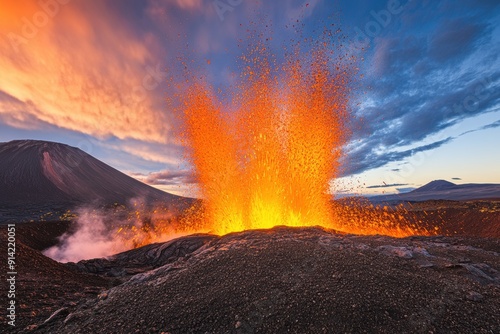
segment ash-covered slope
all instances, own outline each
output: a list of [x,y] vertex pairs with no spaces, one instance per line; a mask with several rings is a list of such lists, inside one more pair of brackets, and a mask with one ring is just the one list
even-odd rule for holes
[[52,142],[31,140],[18,140],[0,144],[0,204],[13,204],[17,203],[30,204],[56,202],[113,203],[117,202],[123,203],[132,198],[142,198],[148,201],[172,201],[181,197],[166,193],[142,183],[122,173],[79,149],[64,144]]
[[439,200],[453,200],[457,201],[464,200],[495,199],[500,199],[500,184],[463,184],[459,185],[443,180],[434,180],[427,184],[410,192],[401,194],[387,195],[374,196],[370,198],[371,201],[378,202],[403,201],[416,201]]
[[[405,239],[344,235],[318,228],[289,228],[279,227],[269,230],[249,231],[218,237],[201,236],[183,238],[123,253],[107,259],[82,262],[76,265],[80,270],[122,276],[123,272],[107,269],[119,266],[138,269],[143,273],[132,276],[125,282],[102,293],[99,297],[65,308],[63,314],[57,314],[45,323],[30,327],[36,333],[323,333],[492,333],[500,331],[500,265],[498,240],[449,237],[414,237]],[[74,271],[76,264],[67,264]]]
[[[30,332],[26,327],[35,323],[42,323],[54,312],[64,306],[75,305],[82,299],[93,298],[102,291],[110,288],[115,284],[113,280],[98,276],[74,271],[64,265],[44,256],[41,252],[27,246],[21,242],[16,241],[16,259],[15,268],[17,273],[16,278],[16,289],[15,293],[16,309],[15,327],[8,325],[7,312],[0,312],[0,333]],[[7,302],[9,284],[0,284],[0,291],[3,301]],[[7,229],[3,227],[0,231],[0,239],[3,245],[7,246]],[[4,266],[0,278],[4,282],[11,276],[7,274],[7,267]]]

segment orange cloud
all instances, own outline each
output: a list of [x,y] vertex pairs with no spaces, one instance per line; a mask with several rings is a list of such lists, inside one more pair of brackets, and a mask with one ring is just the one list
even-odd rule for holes
[[10,30],[16,27],[22,20],[27,14],[33,15],[39,9],[35,1],[18,1],[14,3],[9,3],[8,5],[5,1],[0,4],[0,8],[2,9],[0,12],[0,28],[3,31]]
[[94,1],[43,0],[39,1],[0,2],[0,41],[2,45],[0,52],[0,90],[30,107],[25,108],[11,102],[0,102],[0,120],[10,119],[10,126],[21,126],[22,119],[33,119],[100,138],[115,137],[122,139],[130,138],[150,142],[167,143],[170,129],[169,120],[158,106],[165,94],[158,87],[167,79],[164,69],[157,59],[159,43],[153,35],[144,32],[140,35],[130,27],[124,17],[119,17],[102,2]]
[[150,143],[148,144],[137,142],[132,143],[128,141],[123,141],[118,144],[111,144],[103,142],[97,144],[101,147],[124,152],[140,158],[147,161],[161,163],[173,166],[179,166],[183,161],[183,147],[175,144],[166,145],[161,147]]
[[130,176],[135,178],[140,181],[159,189],[170,193],[182,196],[197,198],[201,197],[201,193],[197,183],[197,179],[191,170],[163,170],[158,172],[154,172],[147,174],[131,172],[127,172]]

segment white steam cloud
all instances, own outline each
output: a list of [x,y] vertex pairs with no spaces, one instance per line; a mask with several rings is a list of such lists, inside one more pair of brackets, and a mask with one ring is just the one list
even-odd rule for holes
[[43,252],[43,254],[59,262],[76,262],[80,260],[85,259],[104,257],[116,253],[127,250],[127,245],[115,239],[117,229],[106,226],[107,217],[105,213],[100,211],[89,209],[80,209],[78,212],[78,218],[76,222],[76,231],[73,233],[66,233],[61,236],[58,245],[49,248]]
[[[59,262],[76,262],[81,260],[105,257],[131,249],[137,246],[153,242],[164,242],[184,235],[187,233],[177,233],[173,225],[167,221],[174,216],[171,210],[141,210],[136,208],[143,206],[140,200],[135,200],[131,202],[136,211],[130,211],[124,207],[110,209],[82,208],[76,210],[77,218],[75,222],[74,231],[65,233],[60,237],[58,244],[45,250],[43,254]],[[162,224],[162,229],[154,230],[150,229],[155,224]]]

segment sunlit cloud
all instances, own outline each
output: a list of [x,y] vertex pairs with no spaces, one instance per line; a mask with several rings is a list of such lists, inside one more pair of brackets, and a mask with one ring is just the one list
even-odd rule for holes
[[[353,37],[355,27],[364,31],[367,23],[376,21],[373,14],[387,9],[387,1],[358,1],[354,7],[350,1],[329,2],[324,0],[242,1],[220,0],[228,6],[221,17],[212,0],[147,0],[141,1],[27,0],[0,2],[0,124],[3,141],[21,137],[61,141],[79,146],[79,139],[90,142],[93,148],[89,153],[119,169],[140,171],[183,170],[192,167],[184,159],[186,152],[178,136],[182,131],[167,101],[174,93],[183,91],[182,70],[178,57],[187,62],[190,73],[203,75],[215,90],[226,93],[239,82],[239,60],[248,46],[247,37],[261,29],[270,39],[269,45],[281,55],[284,45],[298,37],[297,19],[303,23],[303,33],[299,37],[310,38],[332,24],[348,37],[342,41],[347,53],[366,60],[359,63],[363,78],[359,92],[361,102],[353,98],[354,113],[352,142],[346,146],[346,161],[342,175],[357,175],[383,167],[394,174],[404,172],[397,166],[417,153],[451,145],[465,135],[499,128],[498,116],[488,123],[449,133],[442,137],[438,135],[455,124],[489,112],[498,112],[500,76],[498,62],[500,31],[496,24],[498,20],[498,4],[494,1],[469,1],[411,2],[402,13],[391,17],[391,22],[370,39],[369,48],[361,50]],[[165,190],[179,185],[152,184]],[[379,179],[366,184],[380,184]]]
[[[157,38],[146,32],[140,34],[131,30],[124,19],[117,16],[101,2],[74,1],[65,5],[53,0],[52,12],[33,0],[21,4],[0,2],[0,12],[10,14],[8,20],[2,21],[0,38],[3,46],[0,52],[0,90],[23,103],[26,107],[2,101],[0,116],[12,126],[23,126],[13,120],[31,119],[56,125],[64,129],[74,130],[100,138],[112,136],[119,138],[130,138],[162,143],[166,141],[169,125],[163,113],[154,108],[163,92],[151,93],[165,78],[154,54],[159,49]],[[97,11],[104,15],[94,15]]]
[[147,173],[129,172],[128,174],[138,180],[161,190],[174,194],[183,196],[196,198],[201,196],[200,190],[198,186],[197,180],[192,170],[181,170],[164,170],[156,172]]
[[98,145],[105,148],[124,152],[140,158],[147,161],[162,163],[172,166],[178,166],[183,163],[183,147],[175,144],[165,145],[161,145],[153,143],[136,142],[128,140],[130,141],[123,141],[116,143],[99,142]]
[[191,184],[196,183],[197,181],[192,170],[164,170],[157,172],[152,172],[148,174],[140,173],[130,173],[130,175],[147,184],[152,185],[168,185]]
[[26,130],[32,130],[42,128],[45,123],[37,117],[38,111],[32,102],[23,102],[11,96],[0,91],[0,122],[6,125],[16,128]]

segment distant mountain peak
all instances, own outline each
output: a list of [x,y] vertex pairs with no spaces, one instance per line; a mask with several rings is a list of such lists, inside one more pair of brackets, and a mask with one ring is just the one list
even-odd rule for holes
[[422,192],[435,191],[448,189],[452,188],[456,186],[457,185],[453,183],[445,180],[434,180],[421,187],[414,190],[413,192]]
[[434,180],[428,183],[427,185],[456,185],[455,183],[445,180],[440,179],[438,180]]
[[382,195],[372,197],[371,200],[375,202],[408,201],[443,200],[467,200],[490,199],[500,199],[500,184],[488,184],[484,183],[478,184],[460,184],[458,185],[445,180],[435,180],[425,185],[410,192],[402,194]]

